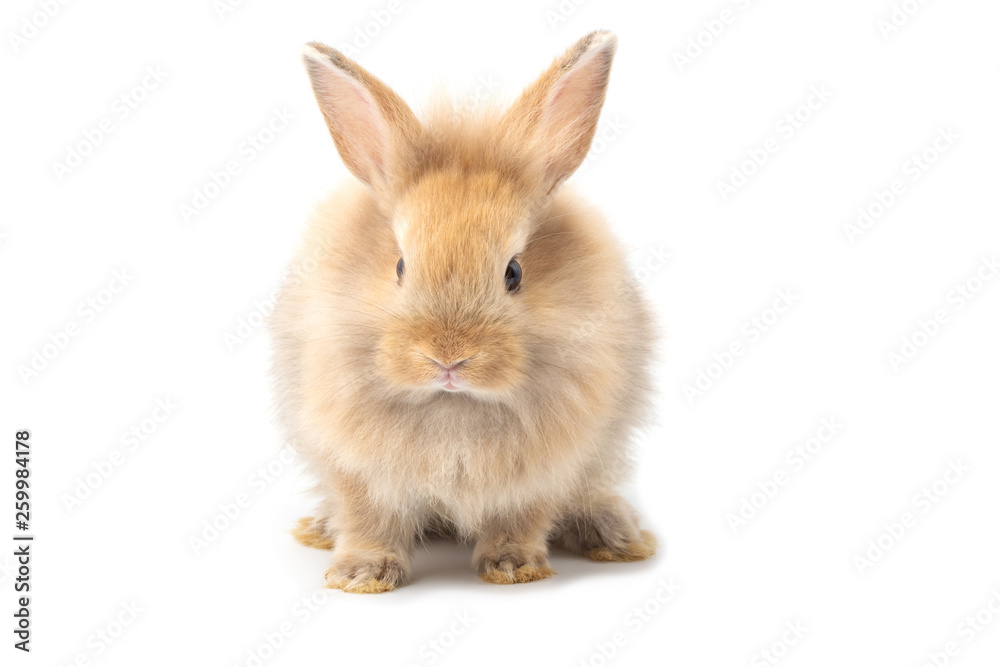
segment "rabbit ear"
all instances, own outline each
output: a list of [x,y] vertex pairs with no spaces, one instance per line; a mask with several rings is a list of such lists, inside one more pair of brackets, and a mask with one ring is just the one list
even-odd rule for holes
[[611,31],[595,31],[582,39],[554,62],[535,83],[528,87],[507,113],[504,119],[515,136],[526,137],[545,162],[545,179],[548,192],[554,188],[578,168],[585,158],[596,130],[608,83],[611,64],[617,45],[617,37]]
[[402,99],[385,84],[339,52],[319,43],[311,43],[303,48],[303,57],[317,101],[339,152],[346,166],[359,179],[375,188],[384,187],[390,179],[390,167],[408,148],[420,130],[419,123],[411,110]]

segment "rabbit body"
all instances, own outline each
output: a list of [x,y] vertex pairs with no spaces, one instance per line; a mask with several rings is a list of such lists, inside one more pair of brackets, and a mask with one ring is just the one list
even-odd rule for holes
[[594,131],[616,42],[610,33],[593,33],[563,55],[508,111],[486,110],[474,118],[457,116],[444,106],[420,121],[384,84],[335,51],[315,44],[304,54],[316,95],[342,158],[360,182],[346,184],[316,208],[273,314],[274,372],[281,419],[288,438],[315,473],[322,501],[315,517],[302,520],[295,533],[305,543],[334,550],[326,584],[352,592],[383,592],[408,582],[413,545],[428,534],[443,533],[475,542],[474,563],[484,581],[515,584],[551,576],[547,552],[551,543],[598,560],[638,560],[653,554],[655,542],[617,490],[629,468],[629,442],[649,413],[650,363],[654,340],[651,315],[632,278],[620,247],[602,218],[559,184],[582,162]]

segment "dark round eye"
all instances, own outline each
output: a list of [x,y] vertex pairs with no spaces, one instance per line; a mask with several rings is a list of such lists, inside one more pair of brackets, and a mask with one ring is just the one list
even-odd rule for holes
[[516,260],[512,259],[507,266],[505,276],[505,282],[507,291],[513,291],[517,289],[520,283],[522,275],[522,271],[520,265]]
[[400,258],[397,263],[396,268],[397,277],[401,278],[403,274],[404,270],[404,262],[403,258]]

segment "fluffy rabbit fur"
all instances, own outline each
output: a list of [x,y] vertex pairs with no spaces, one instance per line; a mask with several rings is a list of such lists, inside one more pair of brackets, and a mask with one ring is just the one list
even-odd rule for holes
[[[474,542],[474,565],[487,583],[521,583],[550,577],[549,544],[600,561],[644,560],[654,552],[655,539],[640,527],[636,511],[616,492],[628,468],[629,439],[647,417],[653,337],[650,314],[628,271],[621,249],[600,216],[559,186],[584,160],[597,126],[617,41],[612,33],[600,31],[586,36],[552,64],[510,108],[481,110],[473,119],[441,103],[420,121],[395,92],[341,53],[316,42],[305,47],[304,58],[318,103],[344,163],[357,179],[317,206],[272,318],[277,394],[286,435],[316,475],[322,500],[316,516],[302,519],[294,534],[307,545],[333,549],[326,585],[352,592],[385,592],[408,582],[414,545],[427,535],[444,534]],[[523,269],[520,285],[511,286],[512,259]]]

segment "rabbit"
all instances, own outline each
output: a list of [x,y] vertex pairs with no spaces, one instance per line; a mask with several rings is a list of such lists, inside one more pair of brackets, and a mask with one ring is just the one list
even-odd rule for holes
[[320,502],[315,516],[302,519],[292,533],[304,544],[333,551],[324,585],[352,593],[380,593],[409,583],[413,548],[431,535],[446,535],[474,544],[472,563],[483,581],[500,584],[533,582],[553,576],[547,553],[551,545],[599,561],[642,561],[655,553],[656,540],[617,491],[630,467],[630,441],[651,417],[651,366],[656,340],[651,312],[631,275],[623,251],[601,216],[561,185],[587,156],[603,104],[618,38],[609,31],[595,31],[567,50],[507,109],[477,107],[475,115],[457,112],[445,102],[434,105],[421,121],[391,88],[341,53],[317,42],[304,46],[303,57],[317,102],[344,164],[355,178],[316,206],[293,267],[280,290],[271,320],[277,411],[286,437],[315,475]]

